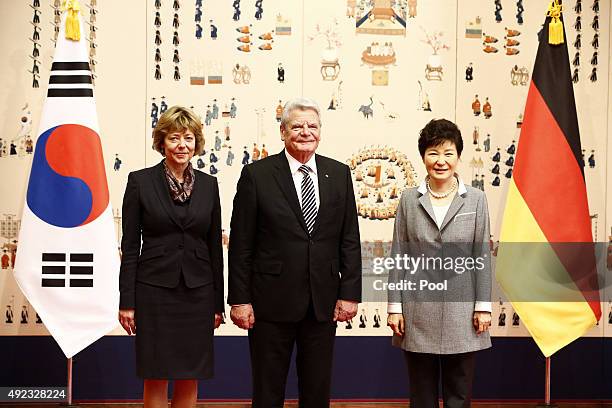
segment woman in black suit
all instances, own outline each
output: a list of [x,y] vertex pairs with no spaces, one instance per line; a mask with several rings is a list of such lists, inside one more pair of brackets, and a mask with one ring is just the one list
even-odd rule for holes
[[153,148],[166,157],[158,165],[130,173],[123,202],[123,226],[119,321],[128,334],[136,334],[136,359],[138,375],[144,379],[144,407],[167,407],[168,380],[174,380],[173,407],[195,407],[197,396],[197,380],[213,377],[213,332],[221,323],[223,308],[223,266],[221,232],[221,214],[217,179],[192,168],[190,161],[194,154],[200,154],[204,147],[201,121],[191,110],[174,105],[161,116],[153,133]]

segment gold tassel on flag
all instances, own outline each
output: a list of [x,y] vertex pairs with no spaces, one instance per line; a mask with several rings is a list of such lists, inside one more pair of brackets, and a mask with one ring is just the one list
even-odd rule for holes
[[549,44],[556,45],[564,43],[564,35],[563,24],[561,20],[562,6],[558,0],[553,0],[549,6],[547,13],[547,16],[551,17],[551,20],[549,24]]
[[81,40],[80,39],[80,28],[78,15],[80,10],[80,5],[78,0],[65,0],[63,8],[67,13],[65,34],[66,32],[66,39],[77,41]]

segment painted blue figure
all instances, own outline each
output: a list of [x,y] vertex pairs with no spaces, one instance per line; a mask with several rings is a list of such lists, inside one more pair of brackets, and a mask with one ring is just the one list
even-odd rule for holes
[[234,98],[232,98],[232,102],[230,108],[230,118],[236,118],[237,108],[237,107],[234,101]]
[[496,176],[492,182],[492,185],[495,186],[500,186],[500,180],[499,176]]
[[233,16],[233,20],[235,21],[239,21],[240,20],[240,16],[241,12],[239,8],[235,8]]
[[196,0],[195,3],[196,7],[201,8],[202,6],[202,0]]
[[283,66],[282,63],[279,63],[277,69],[277,78],[278,82],[283,83],[284,83],[285,77],[285,71]]
[[242,165],[246,165],[248,164],[250,159],[250,155],[247,150],[245,146],[243,152]]
[[197,7],[195,13],[195,22],[200,23],[202,19],[202,13],[201,8]]
[[494,162],[500,162],[501,158],[500,149],[498,148],[496,153],[493,155],[492,160]]
[[509,154],[515,154],[516,150],[515,141],[513,140],[511,145],[508,147],[507,152]]
[[212,165],[213,162],[214,163],[218,162],[218,159],[214,152],[212,152],[210,153],[210,157],[209,159]]
[[523,20],[523,15],[524,9],[523,4],[523,0],[518,0],[516,4],[517,6],[517,15],[516,13],[517,23],[520,25],[522,25],[524,21]]
[[234,157],[234,153],[231,151],[231,147],[230,147],[227,154],[226,164],[229,166],[232,166],[233,161],[235,156]]
[[10,149],[9,154],[12,155],[17,155],[16,147],[17,147],[12,141],[10,144]]
[[205,125],[210,127],[212,118],[212,113],[210,109],[210,105],[207,105],[207,110],[205,116]]
[[470,62],[465,71],[465,78],[467,82],[471,82],[473,79],[473,64]]
[[118,157],[118,153],[117,155],[116,153],[114,161],[114,165],[113,167],[115,171],[119,171],[122,163],[121,159]]
[[162,100],[160,104],[160,114],[163,114],[168,108],[168,106],[165,100],[165,98],[166,97],[162,96]]
[[506,178],[510,179],[512,176],[513,169],[511,168],[509,168],[506,173],[505,176]]
[[595,163],[594,150],[591,150],[591,153],[589,157],[588,158],[588,163],[590,168],[595,168]]
[[214,148],[216,151],[220,151],[221,149],[222,140],[221,139],[219,135],[219,131],[216,131],[215,134],[215,143]]
[[487,152],[491,151],[490,150],[490,142],[491,144],[490,134],[487,134],[487,136],[485,140],[483,142],[484,151]]
[[514,156],[511,155],[506,161],[505,164],[510,167],[512,167],[514,164]]
[[196,30],[195,35],[197,39],[201,39],[202,37],[202,30],[203,30],[201,25],[200,24],[196,24]]
[[479,185],[478,175],[475,175],[471,183],[471,186],[478,189]]
[[263,0],[257,0],[255,3],[256,10],[255,14],[255,18],[258,20],[262,20],[263,10],[262,6]]
[[496,175],[500,174],[500,168],[499,164],[496,163],[492,169],[491,168],[491,173]]
[[494,1],[495,5],[495,19],[498,23],[502,21],[501,11],[502,9],[501,0],[496,0]]
[[157,117],[159,109],[158,106],[155,101],[155,98],[152,98],[151,111],[151,117]]
[[218,119],[219,108],[217,104],[217,100],[215,99],[213,100],[212,113],[212,118],[214,119]]
[[218,172],[217,168],[213,165],[211,164],[210,168],[210,172],[208,172],[212,175],[214,175],[218,173]]
[[158,120],[158,113],[159,109],[158,106],[155,101],[155,98],[152,98],[151,113],[150,115],[152,119],[151,126],[153,129],[156,125]]
[[216,40],[217,38],[217,30],[218,32],[217,26],[212,23],[212,20],[210,20],[210,33],[211,39]]
[[205,162],[201,159],[203,158],[199,157],[196,162],[197,168],[199,169],[203,169],[205,166]]
[[6,317],[5,323],[11,324],[13,323],[14,313],[12,310],[11,305],[7,305],[7,308],[5,314],[5,319]]
[[26,135],[25,144],[25,149],[27,154],[32,154],[34,149],[33,142],[29,135]]

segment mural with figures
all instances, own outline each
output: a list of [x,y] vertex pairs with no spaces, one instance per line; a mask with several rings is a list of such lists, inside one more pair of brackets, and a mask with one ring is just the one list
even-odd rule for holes
[[[224,250],[227,257],[232,201],[242,166],[282,151],[279,127],[284,102],[301,94],[316,99],[322,110],[322,139],[318,152],[344,162],[351,168],[358,210],[362,243],[364,292],[372,292],[373,280],[384,278],[371,272],[373,259],[389,254],[397,203],[403,191],[419,184],[425,173],[417,147],[418,131],[432,118],[447,118],[459,124],[465,144],[458,172],[465,183],[486,191],[491,215],[490,251],[495,259],[507,188],[512,172],[537,45],[537,35],[546,14],[546,3],[517,0],[473,0],[467,8],[461,1],[425,0],[236,0],[232,2],[205,2],[201,0],[149,0],[142,2],[81,1],[96,96],[100,128],[118,244],[121,238],[121,202],[129,171],[156,164],[162,157],[151,148],[153,128],[164,111],[176,103],[192,108],[203,120],[206,151],[192,159],[194,167],[218,178],[221,193]],[[19,290],[11,272],[19,250],[19,225],[59,23],[60,0],[20,0],[0,3],[0,14],[5,15],[0,44],[8,63],[0,66],[0,198],[0,310],[0,335],[47,335],[44,323]],[[610,6],[609,2],[571,0],[564,2],[565,27],[583,148],[583,165],[587,186],[594,241],[612,243],[612,208],[608,205],[612,184],[606,165],[612,158],[612,146],[608,141],[610,78]],[[391,336],[386,324],[386,297],[379,293],[360,305],[356,318],[338,326],[339,335]],[[499,288],[493,284],[493,336],[528,336],[526,329]],[[603,319],[587,336],[612,336],[612,290],[605,287],[602,299]],[[229,306],[219,335],[245,335],[229,321]],[[612,249],[602,263],[612,269]],[[610,268],[604,278],[612,282]],[[119,326],[112,334],[123,335]]]

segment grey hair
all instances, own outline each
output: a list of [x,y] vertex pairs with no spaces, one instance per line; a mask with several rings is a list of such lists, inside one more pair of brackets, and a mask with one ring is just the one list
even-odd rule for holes
[[306,110],[310,109],[315,111],[319,119],[319,126],[322,126],[321,117],[321,112],[319,106],[316,101],[310,98],[304,97],[297,97],[286,102],[283,108],[283,111],[281,117],[281,125],[283,129],[289,120],[289,115],[291,111],[296,110]]

